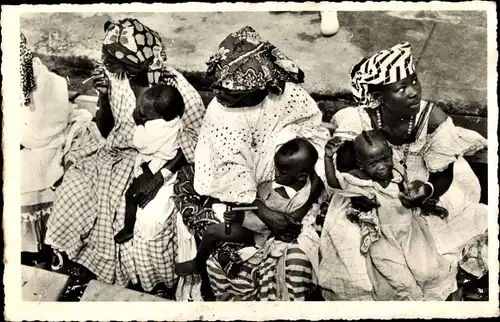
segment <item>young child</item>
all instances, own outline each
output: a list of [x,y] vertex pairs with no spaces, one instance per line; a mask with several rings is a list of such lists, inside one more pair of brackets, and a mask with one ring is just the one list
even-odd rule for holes
[[422,215],[423,209],[406,209],[399,199],[400,192],[411,196],[417,186],[414,182],[406,185],[404,169],[396,169],[397,163],[393,163],[392,151],[382,132],[375,130],[361,132],[356,138],[353,143],[357,161],[359,168],[343,174],[335,170],[335,166],[332,160],[335,140],[330,140],[325,149],[325,168],[328,184],[334,188],[342,188],[339,192],[347,197],[364,196],[376,201],[380,207],[369,212],[354,212],[354,216],[361,227],[361,252],[367,256],[367,263],[376,298],[380,300],[445,300],[456,288],[456,271],[452,264],[437,252],[434,240]]
[[[295,138],[282,145],[274,155],[275,171],[275,181],[261,183],[258,188],[258,196],[267,207],[271,209],[288,213],[292,213],[301,207],[308,201],[313,185],[317,184],[320,180],[315,173],[314,168],[318,158],[318,153],[310,142],[302,138]],[[233,216],[227,214],[232,220],[230,234],[225,234],[225,223],[212,225],[208,227],[203,236],[195,259],[177,265],[176,270],[177,274],[181,276],[201,272],[205,269],[206,263],[212,253],[220,242],[237,242],[260,247],[265,243],[271,232],[264,223],[253,212],[247,212],[242,216]],[[299,223],[302,218],[292,218]]]
[[[121,244],[131,239],[134,234],[134,228],[137,216],[142,212],[149,213],[149,212],[164,213],[166,201],[161,199],[162,191],[168,190],[167,185],[173,185],[172,175],[168,170],[163,168],[167,162],[175,157],[179,148],[178,138],[182,130],[182,124],[180,119],[184,111],[184,102],[182,96],[175,87],[158,84],[144,91],[137,100],[137,106],[133,113],[133,117],[136,124],[133,140],[134,145],[139,153],[136,158],[134,170],[135,179],[143,173],[148,172],[152,175],[160,171],[166,182],[154,199],[143,208],[138,207],[138,202],[130,192],[126,193],[125,227],[115,235],[115,242]],[[133,184],[140,184],[135,180]]]

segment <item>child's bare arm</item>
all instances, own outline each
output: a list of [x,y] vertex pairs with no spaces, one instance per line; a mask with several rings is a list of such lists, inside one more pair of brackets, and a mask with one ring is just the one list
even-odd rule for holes
[[324,163],[325,169],[325,173],[327,180],[328,185],[333,188],[337,188],[337,189],[341,188],[339,183],[336,177],[335,171],[335,167],[333,159],[334,154],[338,147],[343,142],[338,138],[331,138],[327,143],[325,147]]

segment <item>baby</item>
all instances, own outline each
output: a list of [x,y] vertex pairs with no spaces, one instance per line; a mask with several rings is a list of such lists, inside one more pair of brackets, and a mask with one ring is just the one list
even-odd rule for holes
[[[258,196],[266,206],[272,210],[291,213],[303,206],[308,200],[312,190],[312,184],[316,184],[316,177],[314,167],[318,159],[318,153],[310,142],[302,138],[295,138],[282,145],[274,155],[275,171],[275,181],[261,183],[258,187]],[[220,242],[238,242],[259,247],[263,246],[270,234],[270,230],[253,212],[246,212],[244,216],[237,216],[232,220],[230,233],[226,235],[224,223],[209,226],[203,236],[195,259],[177,265],[176,271],[179,276],[202,272],[205,268],[207,260]],[[292,218],[300,223],[301,218]]]
[[[136,125],[133,141],[135,147],[139,153],[136,158],[134,170],[135,179],[142,174],[148,172],[152,175],[160,171],[164,177],[165,183],[156,196],[143,208],[138,207],[138,202],[130,192],[136,189],[129,189],[125,195],[126,203],[124,228],[115,235],[115,242],[121,244],[133,238],[136,219],[141,212],[163,212],[165,201],[158,197],[162,195],[161,191],[167,189],[166,184],[172,184],[172,174],[164,167],[167,162],[175,157],[179,148],[179,136],[182,130],[182,124],[180,119],[184,111],[184,104],[183,97],[175,87],[158,84],[144,91],[137,100],[137,106],[133,113],[133,117]],[[131,185],[140,184],[136,179]]]
[[358,168],[344,175],[335,170],[332,158],[335,139],[331,140],[325,148],[325,167],[328,184],[334,188],[342,188],[339,192],[347,197],[362,196],[374,199],[379,204],[378,208],[366,213],[354,211],[354,216],[361,227],[361,252],[367,256],[370,277],[378,300],[444,300],[456,289],[455,271],[450,262],[437,252],[434,240],[422,215],[422,209],[406,209],[399,198],[401,193],[413,195],[417,186],[414,182],[406,185],[404,168],[398,169],[394,166],[392,151],[382,132],[375,130],[361,132],[353,142]]

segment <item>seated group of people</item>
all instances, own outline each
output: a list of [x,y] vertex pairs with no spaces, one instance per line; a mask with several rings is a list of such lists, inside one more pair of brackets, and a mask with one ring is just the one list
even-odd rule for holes
[[[84,111],[74,112],[62,98],[56,102],[36,99],[44,81],[38,76],[35,61],[22,38],[23,90],[27,114],[38,110],[40,129],[46,102],[64,114],[58,144],[44,150],[58,172],[43,186],[23,190],[23,194],[48,190],[53,192],[45,231],[38,236],[38,243],[49,244],[59,262],[52,267],[59,270],[68,259],[85,267],[100,280],[118,285],[139,284],[148,293],[159,285],[176,290],[176,300],[200,300],[201,275],[207,277],[216,300],[304,300],[318,289],[325,300],[447,300],[457,289],[456,273],[459,267],[480,278],[488,270],[481,256],[469,256],[470,244],[480,248],[477,239],[487,243],[487,205],[479,203],[481,186],[464,157],[485,148],[488,142],[478,133],[459,127],[436,106],[421,99],[421,87],[415,71],[409,43],[400,44],[362,60],[351,69],[353,96],[360,105],[343,109],[333,116],[333,135],[322,124],[322,114],[314,100],[298,84],[304,81],[304,72],[283,53],[248,26],[228,35],[207,63],[215,97],[206,109],[198,93],[177,70],[166,64],[160,35],[135,19],[130,18],[104,24],[103,65],[94,72],[94,87],[100,92],[95,123]],[[49,97],[68,94],[62,86],[43,93]],[[36,148],[22,143],[22,153],[37,153]]]

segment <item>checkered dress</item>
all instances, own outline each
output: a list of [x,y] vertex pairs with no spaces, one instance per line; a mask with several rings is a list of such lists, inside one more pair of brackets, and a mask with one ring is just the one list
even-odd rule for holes
[[[57,189],[53,214],[49,219],[46,243],[59,250],[66,252],[69,258],[91,270],[99,279],[109,283],[125,285],[131,280],[135,282],[139,279],[145,289],[151,289],[157,282],[164,282],[171,287],[174,281],[173,265],[177,250],[174,225],[168,221],[162,235],[150,241],[135,240],[119,245],[114,243],[114,235],[123,228],[125,208],[125,193],[133,178],[132,174],[137,153],[133,146],[134,123],[132,117],[132,112],[135,106],[135,98],[127,79],[120,79],[109,74],[111,87],[109,98],[116,124],[103,145],[91,141],[86,155],[77,161],[65,174],[61,186]],[[180,139],[181,147],[187,159],[192,161],[197,137],[197,132],[202,122],[204,110],[203,103],[199,95],[183,76],[172,68],[167,68],[165,72],[174,77],[167,77],[165,83],[175,86],[183,96],[186,108],[183,117],[184,132]]]

